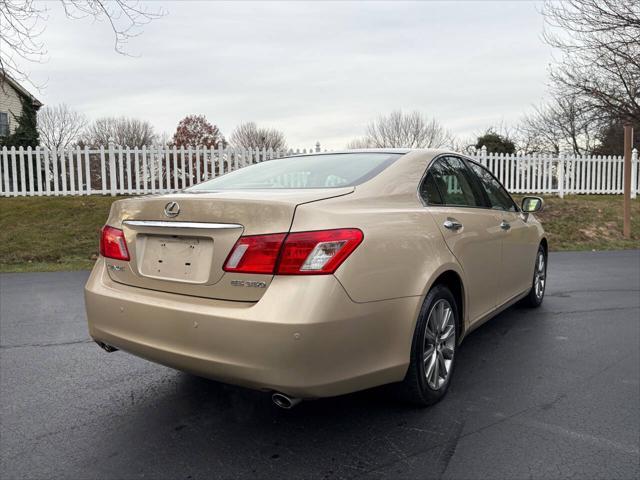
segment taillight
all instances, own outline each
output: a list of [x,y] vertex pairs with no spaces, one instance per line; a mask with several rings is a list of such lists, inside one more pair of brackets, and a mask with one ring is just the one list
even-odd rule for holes
[[355,249],[361,242],[363,238],[362,232],[357,229],[338,229],[332,230],[290,233],[285,241],[276,273],[290,275],[313,274],[329,274],[334,272]]
[[355,249],[361,242],[363,238],[362,232],[357,229],[336,229],[329,230],[281,234],[261,235],[241,237],[236,244],[227,259],[223,268],[228,272],[276,274],[291,275],[330,274],[334,272]]
[[100,253],[103,257],[126,261],[130,261],[129,253],[126,245],[126,241],[122,230],[106,225],[102,228],[100,240]]
[[257,274],[273,274],[281,247],[286,234],[282,233],[280,234],[258,235],[241,237],[236,243],[225,263],[223,269],[228,272],[254,273]]

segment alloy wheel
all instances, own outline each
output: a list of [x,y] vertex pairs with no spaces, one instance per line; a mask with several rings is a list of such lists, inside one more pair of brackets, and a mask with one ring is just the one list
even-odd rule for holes
[[448,301],[444,299],[439,299],[432,307],[427,320],[425,330],[423,354],[424,371],[427,382],[430,388],[434,390],[439,390],[447,381],[452,365],[455,352],[455,319],[453,309]]
[[544,294],[546,282],[546,264],[544,252],[540,251],[537,258],[534,279],[534,287],[536,298],[541,299]]

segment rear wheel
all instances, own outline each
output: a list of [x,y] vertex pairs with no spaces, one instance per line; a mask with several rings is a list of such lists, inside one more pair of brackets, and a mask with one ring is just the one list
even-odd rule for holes
[[534,270],[533,281],[531,289],[528,295],[523,299],[522,303],[526,306],[533,308],[539,307],[542,303],[544,296],[546,285],[547,255],[544,247],[540,245],[536,256],[536,260]]
[[410,365],[404,380],[399,386],[400,393],[408,401],[415,404],[424,406],[432,404],[440,400],[446,393],[453,373],[458,335],[458,314],[457,304],[453,295],[448,288],[442,285],[436,285],[427,295],[419,316],[413,338]]

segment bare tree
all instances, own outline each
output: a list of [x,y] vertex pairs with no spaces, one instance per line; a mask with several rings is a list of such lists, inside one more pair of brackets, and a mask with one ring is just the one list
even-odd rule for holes
[[[19,80],[25,80],[29,77],[21,67],[22,62],[38,62],[46,59],[47,51],[41,37],[46,27],[48,4],[34,0],[0,0],[0,70]],[[164,15],[162,10],[148,10],[140,0],[58,0],[68,18],[72,19],[91,18],[97,21],[106,21],[114,32],[114,47],[117,53],[126,54],[126,43],[132,38],[141,34],[143,26],[151,21]]]
[[451,145],[452,150],[470,155],[473,155],[477,150],[475,146],[477,144],[477,140],[480,134],[474,135],[469,135],[462,137],[456,137],[452,138]]
[[172,146],[174,145],[173,140],[173,135],[165,131],[161,133],[156,135],[156,144],[162,146]]
[[71,109],[65,104],[61,104],[54,106],[45,106],[38,111],[37,120],[40,142],[43,146],[49,149],[63,149],[78,142],[87,123],[87,120],[85,116]]
[[557,154],[562,152],[578,155],[590,154],[595,145],[595,138],[600,129],[600,121],[590,111],[588,107],[576,95],[558,96],[550,102],[537,107],[533,113],[525,116],[518,129],[518,139],[519,149],[526,153],[550,153]]
[[233,147],[246,149],[250,148],[281,150],[286,150],[287,147],[284,133],[276,129],[264,128],[258,128],[254,122],[246,122],[237,126],[230,136],[230,143]]
[[631,0],[567,0],[560,2],[547,0],[542,11],[546,23],[544,38],[549,45],[560,50],[562,57],[551,72],[551,78],[558,94],[579,97],[588,109],[603,117],[640,121],[640,2]]
[[350,141],[346,146],[347,149],[360,149],[375,148],[375,146],[370,138],[366,137],[362,137],[360,138],[356,138]]
[[133,118],[119,117],[105,117],[97,120],[90,125],[81,139],[81,142],[92,147],[107,146],[111,138],[116,145],[134,147],[140,147],[156,143],[157,137],[152,126],[149,122]]
[[367,126],[365,137],[351,142],[350,146],[356,145],[376,148],[387,147],[432,148],[439,148],[452,144],[452,135],[436,120],[427,118],[417,111],[407,113],[397,110],[385,116],[381,116]]

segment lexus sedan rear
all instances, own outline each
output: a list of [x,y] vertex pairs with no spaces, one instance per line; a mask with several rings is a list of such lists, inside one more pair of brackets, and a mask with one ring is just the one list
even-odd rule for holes
[[202,183],[177,194],[116,200],[101,235],[100,256],[84,289],[91,337],[108,351],[119,349],[171,367],[213,379],[272,392],[277,405],[290,407],[302,398],[333,396],[394,382],[399,392],[412,402],[427,405],[442,398],[451,380],[458,346],[465,335],[499,311],[520,300],[535,308],[542,302],[546,281],[547,244],[542,227],[532,213],[542,208],[542,199],[527,196],[519,208],[495,177],[481,165],[455,153],[431,150],[371,150],[296,156],[259,163]]

